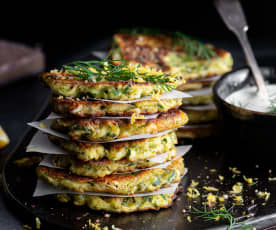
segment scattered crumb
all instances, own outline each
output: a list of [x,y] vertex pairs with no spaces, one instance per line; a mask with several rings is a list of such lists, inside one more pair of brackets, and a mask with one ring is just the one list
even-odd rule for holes
[[37,217],[35,218],[36,224],[36,229],[40,229],[41,225],[40,219]]
[[238,194],[242,193],[243,189],[243,186],[241,182],[237,182],[234,186],[233,184],[232,190],[229,192],[232,194]]
[[229,167],[230,172],[231,171],[235,174],[239,174],[242,172],[240,171],[235,167],[231,168],[233,167]]
[[196,188],[192,187],[188,187],[187,189],[187,193],[186,193],[188,197],[192,199],[196,198],[200,196],[200,193]]
[[268,192],[264,192],[256,190],[257,191],[255,191],[257,196],[260,198],[264,199],[266,202],[270,197],[270,193]]
[[203,186],[203,189],[207,191],[212,191],[215,192],[220,190],[216,188],[211,186]]
[[240,195],[236,195],[238,196],[234,196],[233,200],[235,201],[235,205],[242,205],[244,200],[243,201],[243,197]]
[[217,201],[217,196],[212,193],[208,193],[207,198],[207,203],[210,207],[213,203],[214,205]]
[[218,176],[220,181],[223,181],[224,179],[225,178],[221,175]]
[[243,176],[243,178],[250,186],[253,182],[253,179],[251,178],[246,178],[246,176]]

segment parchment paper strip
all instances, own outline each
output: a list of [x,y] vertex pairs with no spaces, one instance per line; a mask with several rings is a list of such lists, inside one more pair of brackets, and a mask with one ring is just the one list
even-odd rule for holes
[[[186,145],[188,146],[178,146],[177,148],[177,152],[175,158],[172,159],[172,160],[165,162],[169,153],[167,152],[163,154],[158,155],[157,157],[160,156],[159,162],[155,161],[158,163],[160,163],[160,164],[150,167],[141,169],[137,169],[131,172],[131,173],[135,172],[142,171],[150,169],[161,168],[165,168],[172,163],[172,161],[176,160],[181,157],[185,155],[191,148],[193,146],[189,145]],[[63,167],[58,167],[53,165],[52,162],[52,156],[48,155],[45,155],[43,160],[40,162],[40,166],[41,165],[54,168],[61,168]],[[115,173],[118,174],[128,174],[126,173]],[[148,159],[149,160],[153,158]],[[156,158],[155,156],[154,158]],[[161,160],[163,161],[160,161]]]
[[[50,128],[51,125],[53,120],[46,119],[46,120],[30,122],[31,123],[27,123],[28,125],[41,131],[67,140],[70,140],[70,137],[67,135],[56,131]],[[172,131],[176,129],[169,129],[171,130],[167,130],[153,134],[143,134],[135,135],[128,137],[121,138],[109,141],[91,141],[77,140],[80,142],[99,143],[105,143],[116,142],[134,140],[160,136]]]
[[[95,116],[95,117],[92,118],[95,119],[131,119],[131,116],[103,116],[99,117]],[[143,115],[144,119],[154,119],[158,117],[159,115],[159,113],[154,113],[156,114],[149,114]],[[55,119],[62,118],[64,117],[60,115],[52,112],[46,119]]]
[[[73,194],[92,195],[98,196],[113,197],[140,197],[153,195],[171,193],[175,193],[176,190],[179,184],[180,183],[175,183],[171,185],[172,186],[166,188],[162,188],[156,191],[152,192],[142,193],[130,195],[122,195],[105,193],[101,193],[85,192],[83,193],[73,192],[69,190],[54,187],[46,183],[39,179],[38,178],[37,184],[35,190],[33,194],[33,197],[37,197],[41,196],[57,194],[64,194],[62,193]],[[187,174],[188,170],[186,169],[184,176]]]

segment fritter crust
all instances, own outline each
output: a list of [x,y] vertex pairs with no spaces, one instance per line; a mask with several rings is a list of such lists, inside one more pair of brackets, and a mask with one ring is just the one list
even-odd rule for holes
[[[216,57],[211,58],[210,60],[187,55],[183,47],[174,43],[171,37],[164,35],[131,34],[118,33],[113,36],[114,43],[117,47],[112,50],[112,59],[118,59],[122,58],[132,63],[140,63],[146,66],[151,66],[155,68],[160,69],[165,72],[173,72],[181,75],[184,79],[207,78],[216,75],[222,74],[231,70],[233,63],[233,61],[230,53],[222,49],[218,49],[211,46],[208,47],[216,53]],[[182,63],[178,63],[180,59]]]
[[[53,72],[45,73],[40,77],[44,83],[51,88],[54,94],[63,96],[67,97],[78,98],[84,96],[89,96],[93,98],[101,99],[120,100],[132,100],[141,98],[145,96],[149,96],[155,93],[159,93],[161,94],[166,92],[166,90],[155,83],[149,82],[135,82],[130,80],[128,81],[103,81],[95,82],[82,79],[63,72]],[[174,76],[172,79],[173,83],[167,83],[175,88],[183,82],[182,77]]]
[[[81,176],[91,177],[94,178],[99,177],[103,177],[115,173],[129,173],[134,171],[138,169],[143,169],[155,166],[160,164],[160,163],[147,160],[143,160],[132,162],[125,159],[117,161],[113,161],[105,159],[98,161],[93,160],[85,162],[77,159],[69,155],[60,155],[53,157],[52,161],[53,165],[59,167],[66,168],[72,173]],[[168,156],[165,162],[170,160],[174,158],[176,154],[176,150],[175,148],[169,151]]]
[[129,195],[137,193],[149,192],[157,190],[163,187],[169,186],[172,183],[180,182],[181,177],[184,173],[185,169],[184,167],[183,158],[179,158],[166,168],[162,168],[150,169],[136,172],[128,174],[115,174],[103,177],[104,178],[95,178],[83,177],[71,174],[70,174],[65,170],[40,166],[37,167],[37,173],[40,178],[52,185],[56,187],[62,187],[71,191],[80,192],[100,192],[116,194],[124,194]]
[[134,114],[152,114],[157,113],[166,112],[171,109],[177,109],[181,104],[181,99],[166,99],[158,101],[158,100],[141,101],[132,103],[119,103],[103,101],[91,100],[85,97],[78,100],[72,98],[64,97],[60,97],[53,95],[51,102],[54,113],[60,114],[67,117],[82,117],[105,116],[130,116]]
[[66,118],[56,119],[51,126],[54,130],[68,134],[73,140],[103,141],[107,141],[139,134],[151,133],[152,134],[170,129],[178,128],[182,125],[184,125],[188,122],[188,118],[186,114],[180,110],[173,110],[166,113],[161,113],[157,118],[153,119],[137,119],[132,125],[130,119],[72,119]]
[[140,211],[153,210],[158,210],[162,208],[167,208],[171,206],[173,202],[176,197],[176,193],[170,193],[166,194],[161,194],[142,197],[124,197],[126,198],[118,197],[106,197],[85,195],[77,194],[78,195],[72,194],[57,194],[56,196],[57,200],[63,203],[68,203],[66,202],[72,201],[74,205],[79,206],[87,205],[90,209],[95,210],[101,210],[110,212],[121,213],[128,213]]
[[132,162],[139,160],[144,160],[151,157],[154,157],[159,154],[163,153],[172,149],[175,149],[174,145],[177,144],[177,138],[175,132],[170,132],[168,133],[157,137],[142,139],[129,141],[109,143],[105,144],[97,144],[85,142],[69,141],[62,138],[57,137],[50,135],[48,136],[50,141],[71,153],[77,158],[83,161],[96,160],[106,158],[110,160],[120,160],[124,158]]

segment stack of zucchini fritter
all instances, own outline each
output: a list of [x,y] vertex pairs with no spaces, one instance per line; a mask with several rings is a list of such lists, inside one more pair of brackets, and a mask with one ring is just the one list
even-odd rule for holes
[[[111,60],[76,62],[64,66],[61,71],[56,70],[43,74],[42,79],[53,91],[51,103],[54,112],[61,116],[53,121],[51,129],[67,135],[69,139],[65,139],[52,135],[48,135],[49,140],[64,150],[69,154],[53,156],[51,160],[53,167],[38,165],[37,172],[39,178],[56,187],[65,189],[69,192],[56,195],[59,201],[64,202],[72,200],[75,205],[88,205],[91,209],[115,212],[130,212],[163,208],[171,205],[175,197],[175,192],[141,195],[169,187],[176,183],[179,183],[185,171],[183,158],[178,156],[176,147],[177,141],[175,129],[186,124],[188,120],[187,115],[177,108],[182,104],[182,98],[168,99],[162,99],[162,95],[169,92],[183,82],[181,78],[138,65],[130,65],[122,61],[116,66]],[[144,134],[150,134],[150,138],[143,138]],[[99,195],[92,195],[88,193],[99,193]],[[141,100],[144,96],[149,98]]]
[[114,59],[119,59],[123,58],[132,63],[141,63],[145,66],[152,66],[165,72],[170,72],[182,76],[182,78],[186,83],[178,86],[178,90],[187,91],[194,97],[183,99],[183,105],[181,109],[188,114],[189,120],[189,125],[178,129],[177,134],[178,138],[193,138],[209,136],[213,134],[215,130],[214,122],[217,118],[217,112],[212,99],[212,86],[219,77],[221,75],[231,70],[233,64],[233,60],[231,54],[223,49],[219,49],[190,38],[183,34],[178,32],[162,32],[145,28],[137,28],[130,30],[124,30],[114,35],[111,52]]

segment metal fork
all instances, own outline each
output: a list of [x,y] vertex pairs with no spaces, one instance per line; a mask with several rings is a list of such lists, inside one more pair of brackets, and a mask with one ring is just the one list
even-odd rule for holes
[[240,2],[237,0],[214,0],[215,6],[221,17],[228,28],[230,30],[236,35],[242,47],[246,57],[248,65],[250,67],[256,82],[259,92],[263,96],[268,98],[267,89],[266,91],[265,85],[262,74],[256,60],[251,47],[246,33],[249,28],[243,11]]

